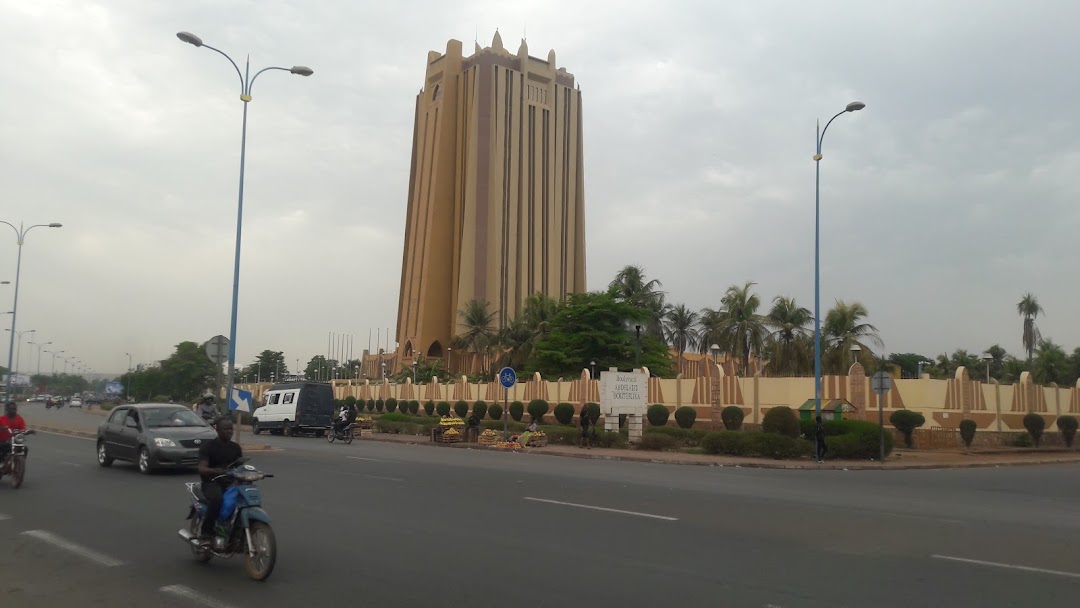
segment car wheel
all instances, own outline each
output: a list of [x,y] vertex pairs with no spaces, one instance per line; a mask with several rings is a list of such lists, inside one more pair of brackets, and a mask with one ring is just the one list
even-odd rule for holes
[[137,464],[139,472],[143,474],[149,474],[153,472],[153,467],[150,458],[149,450],[144,446],[139,449]]
[[261,434],[262,430],[259,425],[259,423],[257,419],[252,421],[252,431],[254,435],[258,435]]
[[282,434],[287,437],[291,437],[295,434],[291,424],[288,420],[284,420],[282,428]]
[[97,443],[97,459],[100,467],[109,467],[114,461],[114,459],[108,456],[104,440]]

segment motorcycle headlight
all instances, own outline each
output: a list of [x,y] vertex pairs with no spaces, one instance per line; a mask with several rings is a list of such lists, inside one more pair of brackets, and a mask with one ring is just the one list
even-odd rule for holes
[[241,470],[233,473],[233,476],[237,479],[244,482],[253,482],[258,481],[264,478],[264,474],[256,470]]
[[16,445],[21,445],[25,444],[26,441],[25,436],[20,434],[13,437],[13,444]]
[[160,438],[154,438],[155,445],[158,447],[176,447],[176,443],[172,440],[168,438]]

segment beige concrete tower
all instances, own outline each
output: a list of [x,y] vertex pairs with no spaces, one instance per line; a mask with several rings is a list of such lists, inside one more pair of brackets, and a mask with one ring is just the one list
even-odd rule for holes
[[559,299],[569,293],[585,291],[585,257],[581,96],[571,73],[556,67],[554,50],[548,52],[546,60],[530,56],[524,39],[515,55],[506,50],[497,32],[489,48],[476,47],[473,55],[465,58],[460,41],[449,40],[445,54],[429,51],[424,88],[417,97],[397,333],[401,356],[443,356],[451,338],[460,332],[457,313],[470,299],[487,300],[501,327],[514,319],[526,297],[537,292]]

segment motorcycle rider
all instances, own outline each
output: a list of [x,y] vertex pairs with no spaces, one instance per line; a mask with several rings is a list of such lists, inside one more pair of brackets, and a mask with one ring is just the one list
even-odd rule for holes
[[227,418],[223,418],[216,424],[217,437],[203,444],[199,451],[198,471],[202,480],[202,490],[208,509],[202,523],[199,539],[203,542],[210,542],[213,532],[224,498],[224,492],[229,484],[228,478],[214,479],[226,473],[227,468],[242,457],[242,450],[238,443],[232,441],[233,431],[233,422]]
[[7,458],[11,446],[12,430],[28,430],[23,418],[17,412],[17,404],[13,401],[8,401],[5,405],[5,414],[0,417],[0,464]]
[[215,399],[213,395],[207,393],[196,407],[196,412],[202,419],[211,424],[218,417],[219,413],[214,403]]
[[355,423],[356,417],[356,410],[354,405],[343,405],[338,418],[334,422],[334,433],[339,435],[351,424]]

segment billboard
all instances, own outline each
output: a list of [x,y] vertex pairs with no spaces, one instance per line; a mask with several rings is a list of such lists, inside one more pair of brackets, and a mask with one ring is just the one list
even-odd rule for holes
[[116,397],[120,397],[123,393],[123,384],[119,382],[106,382],[104,386],[104,393],[107,398]]
[[[26,374],[17,374],[12,375],[11,382],[13,387],[25,388],[31,386],[30,376]],[[2,377],[2,382],[5,386],[8,381],[8,374],[4,374]]]

